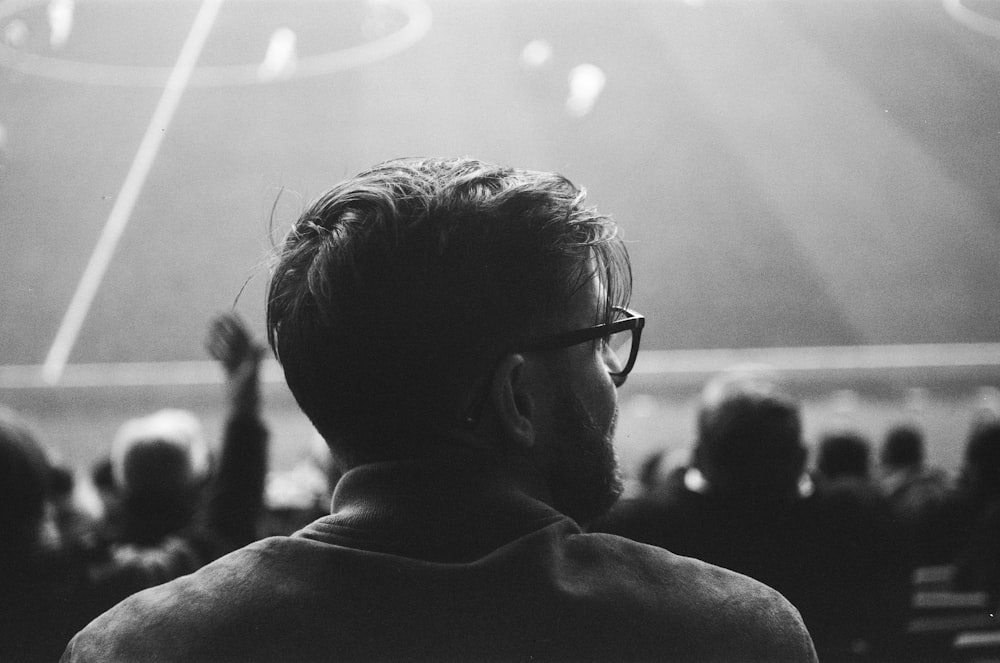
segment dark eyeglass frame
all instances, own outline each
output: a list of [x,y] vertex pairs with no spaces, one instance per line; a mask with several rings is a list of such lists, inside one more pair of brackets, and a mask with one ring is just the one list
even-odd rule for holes
[[[645,317],[634,310],[623,307],[613,307],[613,311],[626,314],[624,318],[613,322],[596,325],[592,327],[559,333],[530,340],[515,346],[504,355],[513,352],[534,352],[548,351],[566,348],[628,330],[632,331],[633,338],[629,357],[621,371],[613,372],[609,371],[617,387],[621,387],[634,366],[637,356],[641,338],[641,333],[645,323]],[[463,419],[463,425],[468,428],[474,427],[481,415],[486,403],[489,379],[488,377]]]
[[621,371],[609,372],[613,377],[624,379],[634,367],[645,322],[644,316],[633,310],[622,307],[613,307],[614,312],[623,313],[627,316],[613,322],[605,323],[582,329],[559,333],[531,340],[517,346],[516,352],[522,352],[545,351],[566,348],[604,337],[608,337],[626,330],[631,330],[633,338],[629,357]]

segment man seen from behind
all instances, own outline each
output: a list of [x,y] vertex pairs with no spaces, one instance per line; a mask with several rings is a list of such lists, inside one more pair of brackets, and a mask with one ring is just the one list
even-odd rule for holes
[[254,661],[554,661],[814,661],[816,652],[797,612],[779,593],[745,576],[616,536],[584,533],[581,526],[610,509],[621,489],[612,442],[617,414],[617,392],[635,361],[644,318],[628,308],[632,283],[628,253],[612,219],[584,205],[584,192],[559,175],[496,166],[469,159],[407,159],[384,163],[332,188],[301,215],[279,250],[266,301],[270,341],[299,405],[326,440],[342,475],[329,514],[290,537],[269,538],[237,551],[187,577],[135,595],[94,622],[71,642],[63,660]]

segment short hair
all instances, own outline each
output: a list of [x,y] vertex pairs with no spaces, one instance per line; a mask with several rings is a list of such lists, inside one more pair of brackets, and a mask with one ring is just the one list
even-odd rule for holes
[[861,434],[851,431],[841,431],[826,434],[820,439],[817,467],[819,473],[828,479],[835,479],[843,477],[855,477],[868,478],[870,470],[870,443]]
[[0,405],[0,536],[4,547],[33,544],[36,539],[44,514],[48,491],[51,467],[47,455],[31,425],[14,410]]
[[631,270],[626,248],[612,219],[584,205],[585,191],[558,174],[509,168],[466,158],[430,158],[387,161],[338,185],[320,197],[301,215],[278,249],[266,299],[268,338],[296,400],[342,463],[349,464],[415,452],[414,448],[397,448],[390,439],[406,432],[409,438],[424,423],[458,421],[500,357],[527,337],[542,314],[560,310],[593,273],[591,259],[606,290],[605,317],[610,317],[612,306],[626,306],[631,292]]
[[888,431],[880,453],[880,462],[884,465],[891,468],[918,467],[923,464],[925,455],[923,431],[915,425],[902,424],[893,427]]
[[698,437],[695,449],[696,463],[712,484],[723,490],[773,495],[791,493],[796,491],[805,460],[805,450],[801,440],[801,422],[798,402],[786,392],[770,369],[751,367],[728,371],[709,381],[703,391],[698,414]]
[[112,443],[111,452],[111,467],[115,485],[127,496],[140,498],[173,499],[184,498],[197,489],[210,473],[210,452],[199,420],[190,411],[175,409],[164,409],[147,416],[130,419],[121,425]]

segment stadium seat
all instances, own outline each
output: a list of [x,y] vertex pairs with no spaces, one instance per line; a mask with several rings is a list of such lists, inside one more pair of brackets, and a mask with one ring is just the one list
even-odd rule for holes
[[914,570],[912,580],[911,613],[907,626],[905,647],[909,661],[975,661],[979,663],[1000,662],[1000,622],[997,605],[993,604],[988,593],[980,591],[962,591],[953,589],[954,565],[920,567]]

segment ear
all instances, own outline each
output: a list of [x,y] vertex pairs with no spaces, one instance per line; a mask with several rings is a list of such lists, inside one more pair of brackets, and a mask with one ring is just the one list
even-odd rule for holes
[[515,353],[507,356],[502,360],[494,374],[490,395],[493,407],[503,433],[517,448],[526,449],[534,447],[536,431],[532,420],[535,405],[528,389],[525,359],[523,355]]

